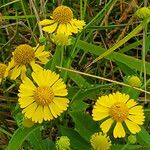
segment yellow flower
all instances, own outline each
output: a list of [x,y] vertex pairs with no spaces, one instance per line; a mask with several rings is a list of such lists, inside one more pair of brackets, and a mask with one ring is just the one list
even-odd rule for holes
[[91,136],[91,140],[90,141],[92,146],[94,150],[109,150],[111,145],[111,142],[108,136],[107,138],[107,135],[102,133],[103,132],[98,132],[100,133],[96,133]]
[[52,20],[47,19],[43,19],[45,20],[39,22],[40,25],[45,27],[41,28],[43,29],[43,31],[50,33],[56,32],[57,33],[61,33],[69,35],[72,35],[72,33],[77,33],[84,28],[82,27],[85,26],[85,22],[82,20],[73,19],[73,13],[71,9],[69,7],[65,6],[58,6],[53,12],[51,19]]
[[100,127],[104,133],[107,133],[110,129],[113,123],[115,126],[113,131],[113,135],[115,138],[119,137],[117,138],[125,137],[125,133],[126,134],[123,126],[126,124],[127,127],[132,134],[134,134],[138,133],[141,129],[139,125],[143,125],[144,119],[145,118],[144,115],[142,106],[138,105],[133,99],[129,99],[129,95],[123,94],[119,92],[118,92],[104,96],[101,96],[97,101],[92,112],[93,119],[96,121],[102,120],[105,119],[101,125],[100,126]]
[[7,66],[5,64],[1,63],[0,64],[0,84],[1,82],[4,77]]
[[70,150],[70,139],[66,136],[61,136],[56,142],[56,150]]
[[36,123],[38,122],[42,124],[43,120],[48,121],[58,117],[61,113],[67,109],[69,101],[65,96],[67,95],[67,91],[66,86],[62,80],[63,79],[59,79],[59,75],[54,72],[52,72],[48,70],[43,69],[43,70],[37,72],[33,72],[32,74],[33,82],[27,77],[23,80],[23,82],[20,86],[19,91],[19,95],[18,93],[20,107],[24,110],[22,110],[26,118],[30,119],[34,122]]
[[32,67],[33,71],[37,71],[43,68],[38,64],[35,62],[37,61],[43,64],[46,64],[48,62],[48,58],[50,55],[51,54],[47,51],[44,51],[44,46],[37,45],[35,48],[33,48],[30,46],[26,44],[22,44],[18,46],[17,46],[15,50],[12,54],[13,54],[13,56],[6,70],[6,75],[10,75],[10,78],[14,80],[19,76],[21,75],[21,79],[23,80],[24,79],[26,75],[27,67],[30,66]]
[[59,34],[55,34],[51,36],[53,42],[57,45],[59,45],[66,46],[71,44],[71,40],[68,36],[68,35],[61,33],[57,33]]

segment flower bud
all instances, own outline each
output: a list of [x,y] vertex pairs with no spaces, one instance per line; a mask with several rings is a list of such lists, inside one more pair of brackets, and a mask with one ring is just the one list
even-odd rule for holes
[[134,87],[141,87],[141,83],[142,85],[140,78],[137,76],[131,75],[133,76],[129,76],[127,79],[128,84]]
[[138,9],[136,13],[136,14],[139,18],[144,19],[150,17],[150,9],[146,7],[141,7],[143,8]]
[[70,139],[66,136],[61,136],[56,142],[56,150],[69,150],[70,148]]

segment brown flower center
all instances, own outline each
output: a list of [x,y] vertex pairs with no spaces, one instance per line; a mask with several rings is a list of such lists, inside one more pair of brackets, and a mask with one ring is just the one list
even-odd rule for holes
[[14,60],[17,64],[21,65],[25,65],[29,63],[34,59],[35,53],[32,47],[26,44],[23,44],[19,46],[15,49],[14,54]]
[[40,105],[47,105],[52,102],[54,98],[54,94],[52,88],[48,87],[37,87],[34,93],[34,100]]
[[0,78],[3,78],[7,67],[5,64],[0,64]]
[[52,15],[55,22],[57,22],[61,24],[69,23],[73,18],[73,14],[71,9],[69,7],[65,6],[59,6],[53,11],[53,15]]

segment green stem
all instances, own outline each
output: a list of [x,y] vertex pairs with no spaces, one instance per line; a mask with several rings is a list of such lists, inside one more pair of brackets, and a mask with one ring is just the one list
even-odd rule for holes
[[84,4],[83,13],[83,20],[85,17],[86,12],[87,0],[84,0]]
[[[143,44],[142,57],[143,65],[144,79],[144,90],[146,90],[146,64],[145,60],[146,52],[146,46],[147,32],[147,24],[146,21],[144,25],[143,36]],[[145,104],[146,102],[146,92],[145,94]]]
[[64,48],[66,47],[62,46],[61,47],[61,57],[60,66],[63,66],[64,54]]
[[53,56],[50,69],[52,70],[56,70],[56,66],[59,65],[60,65],[62,57],[61,59],[61,50],[62,50],[61,46],[57,45],[55,51],[54,55]]
[[82,0],[80,0],[80,17],[82,21],[83,17],[83,9],[82,6],[83,8],[82,4],[83,4]]

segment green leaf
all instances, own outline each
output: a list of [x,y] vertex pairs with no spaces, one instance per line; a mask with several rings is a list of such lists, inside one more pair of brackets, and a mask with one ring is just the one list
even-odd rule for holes
[[47,63],[47,68],[52,70],[56,70],[56,66],[59,65],[60,65],[61,59],[61,53],[62,47],[61,46],[57,46],[53,57],[51,61],[50,61],[48,65]]
[[38,129],[31,134],[29,135],[28,139],[29,141],[32,145],[34,150],[44,150],[44,148],[41,143],[42,141],[41,132],[39,127]]
[[48,139],[44,139],[46,140],[42,140],[41,143],[38,143],[41,145],[42,149],[40,149],[36,147],[35,146],[33,150],[55,150],[55,146],[54,142]]
[[148,132],[146,131],[144,127],[141,127],[141,131],[137,134],[137,140],[141,145],[148,146],[150,147],[150,136]]
[[68,72],[69,77],[81,88],[85,88],[90,86],[90,85],[81,75],[73,73],[74,72]]
[[86,113],[85,112],[77,111],[72,111],[69,113],[75,123],[75,125],[76,129],[81,136],[86,140],[89,141],[91,137],[95,132],[99,132],[100,129],[98,124],[96,123],[98,122],[93,121],[92,117]]
[[136,71],[127,66],[125,63],[119,62],[116,60],[116,62],[123,73],[127,76],[136,74]]
[[73,149],[82,150],[91,150],[91,145],[86,141],[74,130],[69,128],[63,127],[61,127],[61,131],[62,135],[66,136],[70,139],[71,145],[71,147],[75,148]]
[[[116,52],[114,52],[110,55],[106,56],[106,60],[107,59],[114,61],[114,62],[117,61],[122,63],[125,64],[132,69],[138,70],[139,71],[143,71],[143,64],[142,60],[137,59],[130,56],[127,56],[127,55]],[[81,49],[82,49],[86,52],[90,52],[92,54],[99,55],[105,52],[106,50],[103,48],[102,47],[91,44],[88,43],[80,40],[79,42],[78,40],[77,47]],[[148,62],[146,62],[146,68],[147,74],[150,74],[150,63]]]
[[[128,148],[127,146],[125,150],[141,150],[143,147],[139,145],[129,145]],[[126,145],[116,144],[118,145],[113,145],[111,146],[111,150],[120,150]],[[145,149],[144,148],[144,150],[145,150]]]
[[16,130],[11,139],[8,145],[8,150],[18,150],[23,143],[28,137],[30,135],[40,128],[42,126],[34,126],[30,128],[21,128],[21,127]]

